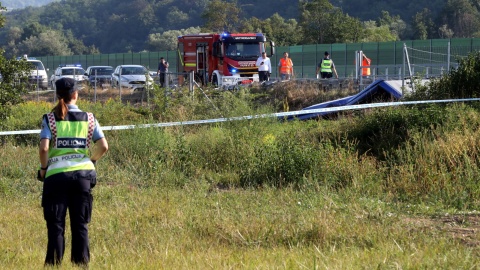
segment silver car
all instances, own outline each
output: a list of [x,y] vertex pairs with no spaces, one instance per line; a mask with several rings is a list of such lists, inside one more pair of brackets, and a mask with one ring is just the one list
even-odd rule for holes
[[84,75],[84,79],[89,82],[87,83],[92,87],[96,86],[101,87],[106,87],[111,85],[112,75],[113,71],[113,67],[109,66],[89,66],[86,70]]
[[140,65],[121,65],[116,67],[112,76],[112,81],[113,87],[119,87],[119,86],[128,88],[134,90],[144,90],[146,86],[150,86],[153,84],[153,80],[149,74],[149,72],[144,66]]

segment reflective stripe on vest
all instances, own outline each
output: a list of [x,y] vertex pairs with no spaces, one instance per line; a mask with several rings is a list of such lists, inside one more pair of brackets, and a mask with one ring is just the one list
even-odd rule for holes
[[328,59],[323,59],[321,65],[321,72],[326,72],[331,73],[332,71],[332,60]]
[[286,74],[290,74],[293,65],[290,58],[284,59],[286,58],[281,58],[280,61],[280,73]]
[[68,112],[65,120],[57,120],[52,112],[46,116],[52,135],[52,146],[49,150],[48,157],[49,157],[48,168],[46,173],[46,177],[59,173],[81,170],[94,170],[95,168],[88,155],[89,146],[92,139],[95,124],[95,120],[93,114],[84,112]]

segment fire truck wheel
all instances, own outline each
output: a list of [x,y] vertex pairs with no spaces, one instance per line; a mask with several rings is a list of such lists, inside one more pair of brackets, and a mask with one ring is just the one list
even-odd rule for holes
[[212,84],[214,87],[218,87],[218,80],[217,75],[213,75],[212,80]]

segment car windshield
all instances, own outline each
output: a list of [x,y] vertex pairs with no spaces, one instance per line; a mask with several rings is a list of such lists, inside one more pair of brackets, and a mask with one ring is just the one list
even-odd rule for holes
[[92,68],[90,72],[90,75],[111,75],[113,72],[113,68]]
[[122,75],[144,75],[148,72],[147,71],[144,67],[123,67],[121,71],[122,73]]
[[62,75],[82,75],[86,72],[82,69],[78,69],[80,68],[75,69],[71,68],[73,69],[62,69]]
[[42,62],[36,61],[29,61],[30,65],[31,63],[31,68],[35,70],[44,70],[44,66],[43,66]]

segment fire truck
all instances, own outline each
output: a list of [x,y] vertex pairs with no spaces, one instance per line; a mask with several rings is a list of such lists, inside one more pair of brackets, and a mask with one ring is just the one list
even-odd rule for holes
[[274,55],[275,51],[274,43],[271,41],[267,43],[266,37],[260,33],[243,33],[233,34],[225,32],[226,33],[204,33],[178,36],[178,74],[193,71],[195,76],[195,81],[203,85],[210,83],[215,86],[227,89],[230,89],[243,84],[249,84],[259,80],[258,75],[258,67],[254,64],[263,51],[267,52],[268,57]]

